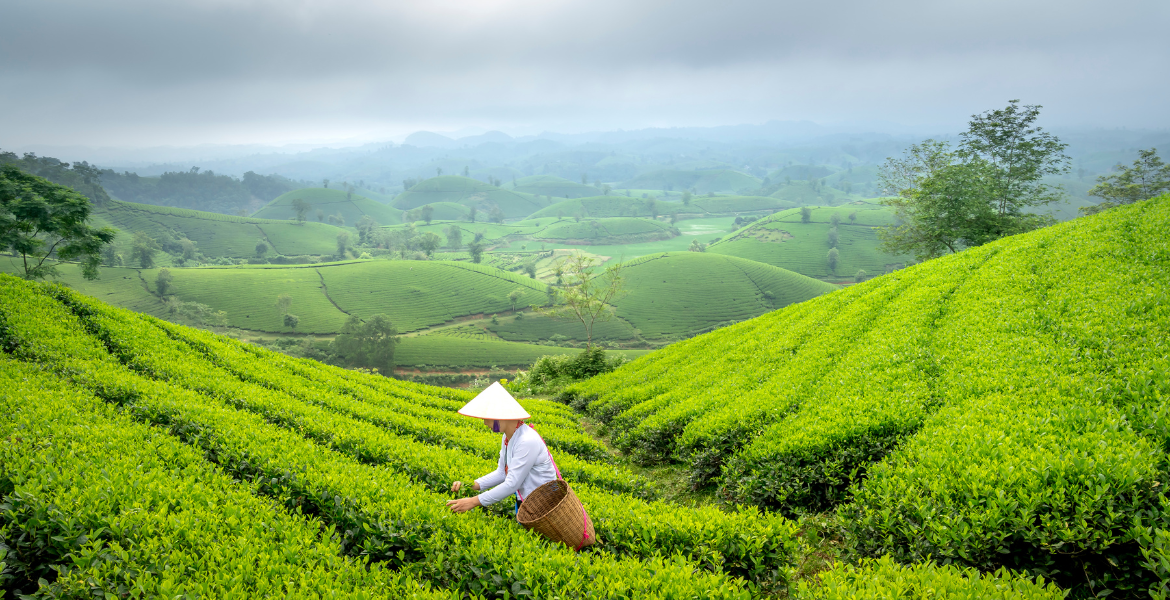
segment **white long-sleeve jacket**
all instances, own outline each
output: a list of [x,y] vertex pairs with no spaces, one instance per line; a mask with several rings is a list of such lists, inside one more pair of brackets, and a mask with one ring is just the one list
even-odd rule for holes
[[517,493],[521,501],[538,487],[557,478],[557,470],[546,445],[536,431],[524,423],[514,433],[509,442],[502,434],[501,450],[497,470],[475,480],[479,485],[481,490],[492,488],[479,494],[480,503],[486,507]]

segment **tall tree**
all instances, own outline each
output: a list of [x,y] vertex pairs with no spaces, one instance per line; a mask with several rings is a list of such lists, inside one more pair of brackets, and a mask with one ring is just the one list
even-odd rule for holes
[[161,248],[157,241],[141,231],[134,234],[134,241],[132,246],[131,255],[132,259],[137,260],[140,268],[147,269],[154,267],[154,256]]
[[96,279],[102,260],[101,251],[115,238],[115,230],[108,228],[96,228],[88,224],[91,208],[90,199],[77,192],[37,176],[26,174],[13,165],[4,165],[0,170],[0,248],[19,254],[23,278],[32,280],[55,276],[58,272],[51,259],[79,262],[85,279]]
[[156,289],[159,297],[165,296],[170,287],[173,280],[173,276],[169,270],[170,269],[162,268],[158,273],[156,277]]
[[433,219],[434,211],[434,207],[429,204],[422,206],[420,211],[422,219],[429,225]]
[[462,229],[457,225],[453,224],[443,229],[447,239],[448,247],[454,250],[459,250],[462,246]]
[[473,263],[480,263],[482,259],[482,255],[484,251],[484,245],[478,241],[474,241],[468,244],[468,252],[470,255]]
[[896,209],[897,223],[878,230],[884,251],[895,253],[910,253],[924,260],[1051,224],[1052,218],[1026,210],[1054,201],[1063,193],[1061,189],[1042,183],[1043,176],[1068,172],[1068,158],[1063,152],[1066,145],[1053,135],[1034,125],[1040,106],[1020,105],[1018,100],[1012,100],[1005,109],[974,115],[959,147],[952,151],[947,143],[931,140],[911,146],[903,159],[890,159],[883,165],[879,179],[884,192],[891,195],[881,202]]
[[368,245],[372,243],[373,237],[373,232],[378,228],[378,224],[370,215],[363,215],[355,225],[359,235],[359,244],[364,245]]
[[550,317],[581,322],[587,333],[587,349],[592,347],[592,332],[596,322],[609,320],[613,314],[612,303],[625,295],[624,279],[620,262],[599,271],[595,270],[596,260],[582,253],[573,253],[561,260],[556,268],[564,274],[562,288],[557,295],[559,303],[547,308],[538,308],[538,312]]
[[1017,218],[1026,207],[1045,205],[1059,199],[1063,190],[1040,182],[1045,175],[1058,175],[1069,171],[1069,157],[1063,153],[1067,145],[1052,134],[1035,125],[1041,105],[1020,105],[1018,100],[1011,100],[1006,108],[973,115],[968,130],[960,136],[962,141],[957,155],[962,161],[983,160],[991,167],[991,204],[1001,218],[1002,236],[1021,232],[1020,221],[1031,222]]
[[412,242],[425,253],[428,258],[432,256],[434,252],[441,244],[442,240],[439,235],[429,231],[424,232],[413,238]]

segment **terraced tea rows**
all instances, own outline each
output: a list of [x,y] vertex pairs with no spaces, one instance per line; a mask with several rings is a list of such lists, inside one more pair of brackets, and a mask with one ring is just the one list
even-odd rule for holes
[[839,509],[850,549],[863,556],[890,555],[901,561],[943,560],[988,571],[1007,567],[1047,576],[1082,593],[1106,590],[1132,598],[1164,584],[1169,571],[1160,566],[1169,506],[1161,487],[1167,475],[1165,399],[1170,396],[1170,314],[1168,310],[1170,195],[1012,238],[925,263],[672,346],[570,389],[576,403],[607,422],[616,442],[647,461],[679,461],[689,466],[696,484],[715,483],[726,498],[787,511]]

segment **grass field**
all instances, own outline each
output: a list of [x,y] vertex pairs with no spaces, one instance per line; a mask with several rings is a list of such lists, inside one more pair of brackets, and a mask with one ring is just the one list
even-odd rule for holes
[[[535,342],[547,340],[557,335],[583,343],[587,338],[584,327],[580,322],[554,319],[526,311],[523,318],[504,320],[498,325],[487,324],[485,328],[505,340],[519,342]],[[630,324],[619,318],[612,318],[608,321],[599,321],[594,326],[593,335],[596,340],[626,341],[635,338],[637,333]]]
[[548,196],[556,199],[563,198],[577,198],[597,195],[599,191],[597,188],[575,182],[559,177],[548,175],[537,175],[517,179],[514,185],[510,182],[503,184],[502,188],[533,195]]
[[440,176],[423,181],[396,197],[393,206],[402,210],[408,210],[435,203],[449,202],[477,208],[485,219],[492,206],[498,206],[503,212],[506,218],[513,219],[523,218],[545,206],[545,202],[530,195],[501,189],[474,179],[457,176]]
[[679,338],[738,321],[749,319],[772,310],[835,290],[834,286],[774,267],[737,258],[694,252],[677,252],[654,256],[646,256],[628,263],[623,269],[628,295],[615,303],[617,315],[641,331],[646,338]]
[[[871,277],[904,265],[911,261],[911,257],[890,255],[878,249],[878,239],[873,227],[889,225],[894,218],[891,210],[871,202],[858,202],[836,207],[814,207],[809,224],[802,222],[800,209],[790,209],[755,222],[709,248],[707,252],[744,258],[791,270],[811,277],[829,279],[844,279],[854,277],[859,270],[864,270]],[[828,234],[832,226],[830,220],[833,214],[840,216],[838,249],[839,261],[835,271],[830,269],[827,255],[830,249]],[[856,218],[852,221],[847,217],[856,213]]]
[[760,186],[761,181],[749,175],[736,171],[725,169],[683,171],[673,170],[662,170],[643,174],[622,184],[617,187],[634,189],[673,190],[679,191],[690,190],[703,195],[708,192],[736,192],[755,189]]
[[[398,365],[405,368],[422,365],[432,368],[487,368],[495,366],[502,368],[527,368],[539,357],[549,355],[575,355],[581,353],[580,349],[521,343],[499,340],[474,339],[453,335],[436,335],[435,334],[402,338],[395,351],[395,360]],[[647,354],[648,350],[612,350],[608,352],[620,354],[632,359]]]
[[616,217],[576,221],[568,220],[556,222],[532,235],[536,241],[555,243],[596,244],[632,243],[644,241],[653,241],[675,237],[679,234],[670,224],[661,221],[628,217]]
[[1127,598],[1140,598],[1167,585],[1163,520],[1170,517],[1164,479],[1168,430],[1162,425],[1170,392],[1166,290],[1170,288],[1170,253],[1164,233],[1170,226],[1170,194],[1159,198],[995,242],[921,264],[662,349],[618,370],[582,383],[572,390],[606,426],[617,446],[647,461],[681,461],[696,485],[717,485],[721,497],[792,513],[837,511],[845,547],[858,556],[885,556],[904,563],[927,559],[990,572],[1003,567],[1045,576],[1072,589],[1072,597],[1088,597],[1106,587]]
[[253,217],[270,219],[295,220],[296,213],[292,203],[297,199],[305,200],[310,206],[305,215],[307,221],[326,220],[329,216],[340,215],[344,220],[344,225],[353,227],[361,217],[368,215],[381,225],[390,225],[402,222],[402,211],[356,194],[349,194],[341,190],[322,188],[305,188],[286,193],[276,198],[255,213]]

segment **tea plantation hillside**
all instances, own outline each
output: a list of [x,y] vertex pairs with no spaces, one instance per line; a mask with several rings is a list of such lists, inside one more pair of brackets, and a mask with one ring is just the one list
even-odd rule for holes
[[1074,598],[1111,590],[1114,597],[1145,597],[1147,589],[1164,590],[1170,573],[1170,498],[1166,497],[1170,368],[1170,241],[1170,194],[1011,238],[924,263],[671,346],[569,389],[574,403],[605,422],[615,444],[646,462],[679,462],[689,470],[695,486],[715,485],[723,498],[786,512],[837,510],[847,548],[857,556],[889,556],[902,563],[931,559],[987,571],[1005,567],[1042,575],[1072,588]]
[[[854,278],[861,269],[871,278],[912,261],[912,257],[891,255],[880,250],[875,227],[890,225],[894,219],[893,210],[872,202],[858,202],[836,207],[813,207],[808,223],[803,220],[801,208],[786,210],[752,223],[708,248],[707,252],[740,257],[772,265],[817,278]],[[833,228],[837,233],[838,262],[834,270],[827,255],[833,247],[830,239]],[[840,222],[833,226],[834,214]]]
[[94,211],[93,219],[96,223],[109,225],[121,231],[113,243],[119,253],[129,257],[135,233],[141,232],[157,240],[170,240],[183,237],[195,242],[199,252],[209,257],[254,257],[257,242],[262,240],[268,243],[275,253],[286,255],[328,254],[335,251],[338,228],[324,223],[299,223],[250,217],[242,217],[185,209],[131,203],[112,200]]
[[615,302],[617,315],[638,329],[648,338],[680,338],[734,322],[749,319],[778,308],[833,291],[836,286],[768,265],[736,258],[695,252],[674,252],[643,257],[627,263],[623,269],[629,294]]
[[[405,383],[292,358],[113,307],[59,286],[31,283],[0,274],[0,490],[4,507],[0,520],[5,566],[0,584],[5,593],[59,597],[166,596],[450,598],[528,595],[540,598],[748,598],[762,590],[786,588],[802,552],[795,523],[747,508],[737,512],[678,506],[654,499],[655,489],[637,475],[609,463],[608,449],[580,431],[571,412],[554,402],[523,401],[593,520],[601,543],[579,554],[519,527],[506,506],[459,515],[444,508],[452,480],[467,480],[494,469],[501,440],[477,422],[454,413],[472,393]],[[950,568],[921,567],[909,578],[895,566],[877,563],[859,568],[839,567],[826,576],[833,587],[805,590],[800,597],[821,597],[825,589],[895,590],[945,581],[957,589],[999,589],[997,597],[1059,599],[1059,592],[1009,575],[984,581]]]
[[342,217],[344,225],[353,226],[362,217],[368,215],[381,225],[390,225],[402,222],[402,211],[359,195],[349,194],[340,190],[321,188],[305,188],[283,193],[252,215],[258,218],[290,220],[295,220],[297,216],[293,201],[300,199],[308,203],[309,207],[305,214],[306,221],[323,220],[335,215]]
[[549,196],[555,198],[577,198],[597,195],[599,191],[596,187],[589,186],[551,175],[535,175],[516,180],[514,184],[510,183],[504,184],[505,188],[524,193],[543,196]]
[[548,204],[534,196],[501,189],[474,179],[457,176],[441,176],[424,180],[404,192],[395,198],[393,207],[403,210],[409,210],[429,204],[441,202],[451,202],[477,208],[487,217],[490,207],[497,206],[507,218],[514,219],[523,218]]

